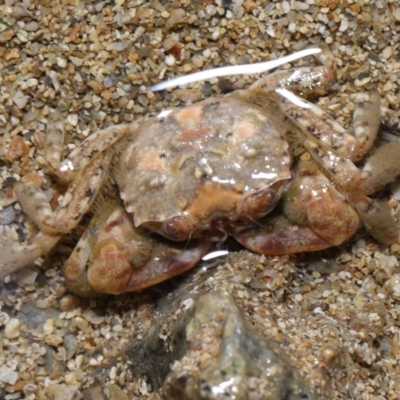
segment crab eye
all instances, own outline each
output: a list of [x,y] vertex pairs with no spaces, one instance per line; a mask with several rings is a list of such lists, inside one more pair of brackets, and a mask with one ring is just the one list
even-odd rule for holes
[[269,213],[275,206],[279,199],[278,193],[274,190],[265,190],[260,192],[253,194],[247,197],[244,201],[242,205],[242,213],[250,216],[253,218],[257,219],[262,217]]
[[187,218],[179,216],[170,219],[163,222],[162,227],[161,225],[162,234],[169,239],[178,241],[188,239],[190,238],[190,234],[193,230],[193,222]]

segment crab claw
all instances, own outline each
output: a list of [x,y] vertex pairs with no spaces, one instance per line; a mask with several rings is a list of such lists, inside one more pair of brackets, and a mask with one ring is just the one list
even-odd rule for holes
[[204,241],[195,241],[188,243],[178,243],[153,239],[151,233],[140,228],[134,227],[131,216],[123,209],[118,207],[104,217],[94,218],[66,264],[65,273],[68,286],[71,291],[82,296],[92,296],[98,293],[118,294],[131,291],[137,291],[156,284],[191,269],[202,257],[207,251],[211,243]]
[[107,244],[99,242],[100,249],[97,253],[88,270],[87,280],[92,288],[101,293],[118,294],[125,292],[136,291],[141,290],[154,285],[193,268],[196,264],[207,251],[210,245],[209,243],[196,241],[183,251],[176,246],[169,249],[165,244],[160,244],[152,240],[154,246],[148,259],[143,265],[139,267],[133,266],[135,254],[129,255],[130,251],[123,244],[110,240]]
[[240,243],[251,250],[267,255],[285,254],[323,250],[330,247],[339,245],[352,236],[359,227],[359,218],[357,213],[344,197],[318,169],[313,162],[302,161],[298,164],[294,180],[284,196],[283,208],[285,216],[268,219],[264,225],[261,221],[261,227],[250,229],[235,237]]
[[157,247],[165,247],[156,245],[155,252],[157,253],[161,250],[162,257],[153,257],[137,271],[132,272],[130,279],[124,291],[135,291],[143,289],[156,284],[187,271],[195,266],[207,252],[212,242],[200,241],[193,241],[186,249],[178,251],[169,249],[168,254],[164,254],[164,249],[160,249]]
[[235,236],[235,239],[241,244],[250,250],[260,254],[273,256],[275,255],[290,254],[302,252],[323,250],[332,246],[331,244],[320,237],[308,226],[298,226],[294,225],[284,216],[280,216],[270,220],[264,225],[251,228]]

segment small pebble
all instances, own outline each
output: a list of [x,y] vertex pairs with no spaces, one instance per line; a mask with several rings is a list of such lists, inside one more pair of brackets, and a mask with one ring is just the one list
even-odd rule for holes
[[204,64],[204,57],[200,55],[196,55],[192,57],[192,61],[195,66],[199,68],[201,68]]
[[43,332],[45,335],[49,335],[53,333],[53,332],[56,328],[54,319],[52,318],[50,318],[46,320],[43,326]]
[[66,335],[64,338],[64,342],[63,344],[66,351],[66,356],[65,354],[66,360],[69,360],[74,356],[78,349],[78,342],[74,335]]
[[29,21],[25,26],[25,30],[29,32],[33,32],[38,30],[39,28],[39,24],[35,21]]
[[35,78],[31,78],[26,81],[26,82],[29,88],[30,87],[36,87],[38,84],[38,80]]
[[65,67],[66,69],[67,63],[66,59],[62,57],[58,57],[56,62],[59,67],[64,69]]
[[117,370],[115,366],[113,366],[110,371],[109,376],[111,380],[115,380],[117,377]]
[[43,359],[44,359],[43,367],[45,368],[47,374],[50,375],[53,371],[55,363],[55,361],[54,357],[55,353],[53,349],[47,346],[43,346],[45,351]]
[[129,400],[129,398],[126,393],[124,393],[120,387],[114,384],[112,384],[108,386],[105,391],[109,400]]
[[395,243],[391,246],[390,250],[391,249],[392,254],[394,254],[394,255],[399,257],[400,255],[400,245],[399,243]]
[[8,324],[9,320],[10,322],[10,317],[6,312],[2,311],[0,311],[0,326],[4,326],[4,325]]
[[24,43],[28,42],[28,40],[27,36],[28,36],[26,31],[22,30],[19,30],[16,35],[19,40]]
[[0,43],[5,43],[12,39],[15,34],[14,30],[9,29],[2,32],[0,32]]
[[205,97],[204,96],[201,90],[197,89],[176,89],[173,93],[173,99],[177,99],[184,102],[190,103],[194,103],[199,101],[203,99]]
[[355,86],[360,87],[365,85],[371,81],[371,76],[366,76],[368,77],[362,77],[359,79],[358,77],[355,81]]
[[105,317],[103,316],[96,316],[98,315],[91,317],[90,323],[95,324],[93,325],[98,325],[104,322],[105,321]]
[[71,385],[75,383],[76,382],[76,378],[74,373],[66,373],[64,377],[64,378],[66,384]]
[[165,61],[166,65],[171,66],[173,66],[174,65],[176,60],[174,56],[172,55],[168,55],[165,57]]
[[2,365],[0,368],[0,382],[11,385],[13,385],[17,382],[18,378],[18,373],[14,371],[5,365]]
[[114,42],[107,46],[107,50],[110,51],[122,51],[126,49],[129,45],[130,44],[129,41],[125,40],[125,41],[118,42]]
[[76,324],[79,329],[86,333],[90,331],[90,325],[87,320],[84,319],[80,317],[77,317],[75,321],[76,321]]
[[89,388],[83,390],[83,398],[86,400],[108,400],[110,399],[106,399],[105,395],[100,384],[96,383]]
[[216,14],[217,10],[215,6],[211,4],[210,4],[208,5],[207,5],[205,10],[207,15],[214,16]]
[[387,285],[390,291],[390,293],[393,298],[393,299],[398,300],[400,299],[400,274],[394,274],[389,280],[387,283]]
[[344,19],[341,19],[341,23],[339,29],[340,32],[345,32],[349,27],[349,22],[346,18],[342,18]]
[[12,7],[12,15],[17,19],[28,18],[32,18],[33,16],[33,14],[27,9],[25,5],[21,2],[16,4]]
[[69,114],[67,117],[67,121],[70,125],[75,126],[78,124],[78,115],[76,114]]
[[20,334],[20,328],[21,324],[18,318],[13,318],[6,324],[4,333],[6,338],[9,339],[13,339],[17,338]]
[[11,206],[6,207],[0,211],[0,225],[5,225],[9,224],[15,220],[16,216],[15,210],[14,206],[10,205]]
[[5,56],[5,60],[10,61],[8,60],[16,59],[20,58],[20,56],[19,52],[17,48],[12,48]]
[[69,59],[74,65],[79,67],[82,66],[82,65],[84,61],[82,58],[74,57],[75,56],[70,56]]
[[27,383],[23,388],[23,392],[26,397],[32,397],[32,394],[33,396],[36,389],[37,389],[37,385],[36,385],[32,383]]
[[20,285],[33,285],[35,282],[38,275],[38,272],[35,271],[31,269],[26,268],[21,270],[17,272],[18,281]]
[[29,97],[25,95],[20,91],[17,91],[12,99],[15,104],[19,109],[23,109],[26,105],[28,101]]
[[29,148],[21,136],[17,136],[13,137],[10,143],[7,153],[7,159],[10,161],[15,161],[28,154]]
[[35,305],[38,308],[42,309],[46,309],[52,306],[53,302],[53,299],[49,297],[48,298],[40,299],[36,300]]
[[176,9],[172,9],[170,16],[166,22],[166,29],[169,30],[177,25],[185,23],[186,19],[186,13],[183,8],[178,8]]
[[109,87],[113,86],[113,81],[110,77],[106,77],[103,82],[104,89],[105,88],[111,88]]
[[50,346],[55,347],[57,347],[63,343],[63,337],[56,335],[55,335],[52,334],[45,337],[45,343]]
[[[46,398],[48,399],[65,400],[72,400],[77,397],[78,397],[77,389],[74,385],[70,386],[67,385],[63,383],[61,384],[53,384],[49,385],[46,389]],[[100,400],[101,398],[96,399]]]
[[392,53],[392,48],[391,46],[387,46],[382,52],[381,54],[381,58],[384,59],[389,59],[391,57]]
[[70,294],[65,296],[60,300],[60,310],[63,311],[70,311],[74,309],[80,305],[81,301],[82,300],[78,297]]

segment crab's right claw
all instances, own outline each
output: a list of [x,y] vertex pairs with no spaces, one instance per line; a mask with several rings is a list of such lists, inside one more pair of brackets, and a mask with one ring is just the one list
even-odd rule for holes
[[82,296],[92,296],[98,293],[118,294],[131,291],[138,291],[156,284],[191,269],[207,252],[211,243],[204,241],[195,241],[187,243],[180,243],[153,239],[151,233],[145,230],[134,227],[131,216],[120,206],[110,212],[100,213],[107,216],[95,217],[83,236],[66,264],[65,271],[66,279],[70,290]]

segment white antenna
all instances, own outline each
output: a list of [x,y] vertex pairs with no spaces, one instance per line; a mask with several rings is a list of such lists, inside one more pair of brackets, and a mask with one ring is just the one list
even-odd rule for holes
[[280,66],[286,63],[311,55],[317,54],[321,52],[321,48],[309,48],[278,59],[259,63],[230,66],[212,69],[191,74],[176,78],[150,86],[147,90],[154,92],[186,84],[209,79],[221,76],[261,73]]

